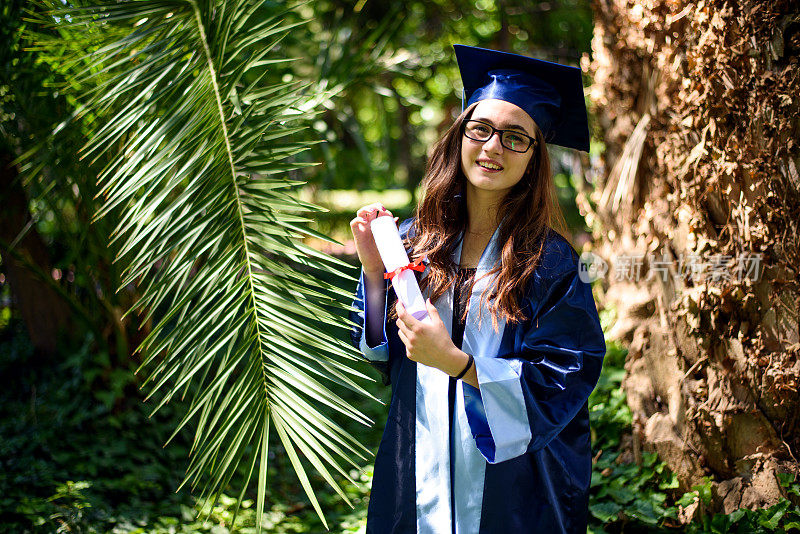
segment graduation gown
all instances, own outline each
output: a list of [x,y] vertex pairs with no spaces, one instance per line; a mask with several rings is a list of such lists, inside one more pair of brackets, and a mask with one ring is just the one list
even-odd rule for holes
[[[363,270],[354,301],[352,340],[371,364],[380,370],[392,390],[386,426],[376,455],[366,531],[371,534],[445,534],[586,533],[589,490],[591,475],[591,451],[587,400],[598,379],[605,353],[605,343],[590,285],[580,280],[578,255],[564,238],[551,229],[545,239],[542,258],[522,304],[527,321],[508,325],[502,319],[496,332],[486,305],[479,310],[480,293],[493,279],[485,275],[498,262],[498,228],[484,251],[476,268],[461,349],[473,355],[480,389],[458,380],[451,420],[448,394],[449,376],[439,370],[408,359],[394,321],[384,322],[383,339],[371,348],[364,337],[364,317],[373,312],[365,308]],[[452,330],[453,289],[434,303],[445,326]],[[386,311],[396,297],[390,283],[386,282]],[[412,218],[400,224],[401,238],[411,230]],[[460,259],[460,244],[452,256],[457,265]]]

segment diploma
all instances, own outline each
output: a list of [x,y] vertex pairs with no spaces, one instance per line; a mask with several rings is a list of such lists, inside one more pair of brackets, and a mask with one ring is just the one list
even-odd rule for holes
[[409,313],[418,320],[428,322],[429,319],[425,302],[413,271],[424,271],[421,260],[411,263],[404,247],[397,227],[393,217],[389,216],[380,216],[371,221],[370,226],[377,247],[387,272],[384,277],[390,279],[397,296]]

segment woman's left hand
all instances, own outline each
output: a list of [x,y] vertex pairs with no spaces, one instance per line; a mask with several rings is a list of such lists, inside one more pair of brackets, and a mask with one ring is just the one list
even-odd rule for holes
[[406,311],[402,303],[398,299],[396,307],[398,316],[397,323],[400,339],[405,345],[408,358],[419,363],[437,368],[452,376],[456,375],[464,366],[464,359],[458,356],[461,352],[454,344],[434,305],[427,298],[426,307],[432,322],[426,323],[418,320]]

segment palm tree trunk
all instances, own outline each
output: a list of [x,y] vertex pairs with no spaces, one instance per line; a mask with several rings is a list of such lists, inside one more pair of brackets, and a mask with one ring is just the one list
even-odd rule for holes
[[726,511],[772,505],[783,495],[775,473],[800,471],[800,336],[798,332],[800,235],[800,134],[800,29],[798,5],[787,0],[646,1],[594,0],[596,23],[593,48],[591,101],[606,147],[594,198],[580,198],[581,207],[595,224],[600,256],[609,262],[605,305],[617,308],[618,318],[611,336],[625,341],[629,347],[625,387],[634,416],[634,444],[660,453],[686,489],[711,475],[715,509]]
[[[3,153],[0,157],[0,188],[3,198],[3,208],[0,212],[0,252],[14,301],[27,327],[31,341],[39,355],[46,358],[55,354],[62,329],[69,321],[70,315],[68,307],[49,283],[42,278],[50,275],[52,268],[47,248],[32,222],[28,207],[28,199],[20,182],[16,167],[10,164],[12,157]],[[13,245],[13,252],[8,248]]]

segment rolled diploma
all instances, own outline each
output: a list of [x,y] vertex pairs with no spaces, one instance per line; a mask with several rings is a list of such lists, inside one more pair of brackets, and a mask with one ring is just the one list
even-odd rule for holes
[[[409,259],[401,240],[399,231],[392,216],[378,216],[370,223],[371,231],[387,272],[391,272],[400,267],[410,263]],[[391,279],[396,295],[408,312],[418,320],[426,322],[430,321],[422,294],[413,271],[408,269]]]

